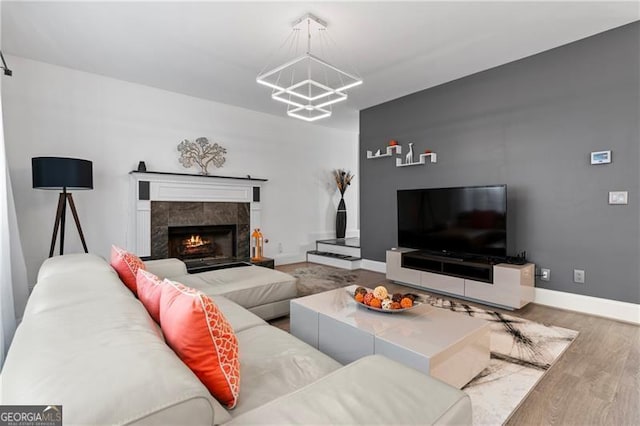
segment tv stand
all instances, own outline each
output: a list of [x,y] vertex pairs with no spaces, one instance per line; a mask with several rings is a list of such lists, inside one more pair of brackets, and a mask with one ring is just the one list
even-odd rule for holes
[[493,283],[493,266],[488,260],[480,258],[473,258],[453,257],[460,255],[452,254],[435,254],[427,252],[413,251],[402,253],[401,260],[401,267],[442,274],[462,278],[467,278],[489,283]]
[[399,248],[387,251],[387,279],[417,288],[448,294],[460,298],[472,299],[484,303],[511,309],[519,309],[533,300],[534,292],[534,265],[530,263],[519,265],[503,263],[497,263],[495,259],[487,258],[471,258],[467,259],[440,254],[420,252],[416,250]]
[[457,261],[461,262],[465,260],[467,259],[459,254],[455,254],[451,252],[444,252],[440,253],[436,252],[431,252],[427,251],[423,252],[422,251],[420,252],[416,252],[418,256],[419,255],[436,258],[444,258],[453,261]]

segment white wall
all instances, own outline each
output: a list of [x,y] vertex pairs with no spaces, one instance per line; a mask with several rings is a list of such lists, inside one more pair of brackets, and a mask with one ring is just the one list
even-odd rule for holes
[[[76,191],[74,197],[90,252],[107,257],[111,243],[125,246],[128,215],[128,172],[136,168],[138,161],[145,160],[148,170],[198,173],[195,169],[185,170],[179,163],[176,147],[181,140],[204,136],[228,148],[227,161],[221,169],[210,170],[211,174],[268,178],[262,193],[263,206],[262,231],[270,241],[265,254],[281,263],[304,260],[304,252],[316,238],[332,237],[335,229],[335,211],[339,198],[330,174],[333,168],[349,168],[357,173],[358,135],[309,124],[285,117],[278,117],[244,109],[17,57],[8,58],[15,75],[4,82],[2,94],[7,148],[22,240],[31,284],[35,281],[37,270],[48,254],[58,192],[31,189],[31,158],[35,156],[68,156],[92,160],[94,169],[94,191]],[[348,234],[358,233],[358,181],[357,177],[345,196],[349,214]],[[81,252],[82,248],[73,223],[67,222],[65,253]]]

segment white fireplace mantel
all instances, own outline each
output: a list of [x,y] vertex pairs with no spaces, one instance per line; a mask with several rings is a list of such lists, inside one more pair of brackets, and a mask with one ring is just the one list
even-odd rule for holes
[[213,202],[245,202],[250,203],[250,229],[260,228],[261,218],[261,202],[259,196],[255,197],[256,187],[258,195],[266,179],[204,176],[173,173],[147,172],[130,172],[130,200],[129,229],[127,233],[127,249],[140,256],[151,256],[151,201]]

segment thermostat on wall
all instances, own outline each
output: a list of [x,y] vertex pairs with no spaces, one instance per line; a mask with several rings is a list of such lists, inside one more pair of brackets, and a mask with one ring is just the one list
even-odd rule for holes
[[606,164],[611,163],[611,152],[610,150],[608,151],[603,151],[591,152],[591,164]]

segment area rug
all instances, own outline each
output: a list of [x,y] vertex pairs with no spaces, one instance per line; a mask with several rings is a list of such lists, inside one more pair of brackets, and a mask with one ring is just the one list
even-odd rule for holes
[[546,372],[570,345],[578,335],[577,331],[543,324],[494,311],[479,308],[444,298],[421,294],[423,301],[437,307],[488,321],[491,328],[490,365],[462,389],[470,396],[472,403],[474,425],[499,425],[505,423]]
[[298,278],[297,288],[299,297],[344,287],[352,284],[356,282],[358,276],[351,271],[321,266],[311,266],[298,268],[288,274]]
[[[479,308],[445,298],[425,294],[412,290],[422,301],[435,307],[486,320],[491,323],[490,365],[462,389],[470,396],[472,403],[474,425],[499,425],[505,423],[546,372],[557,360],[578,335],[577,331],[543,324],[488,309]],[[357,274],[350,271],[321,266],[312,266],[295,269],[291,274],[299,278],[298,287],[300,296],[326,291],[354,284],[357,280]]]

